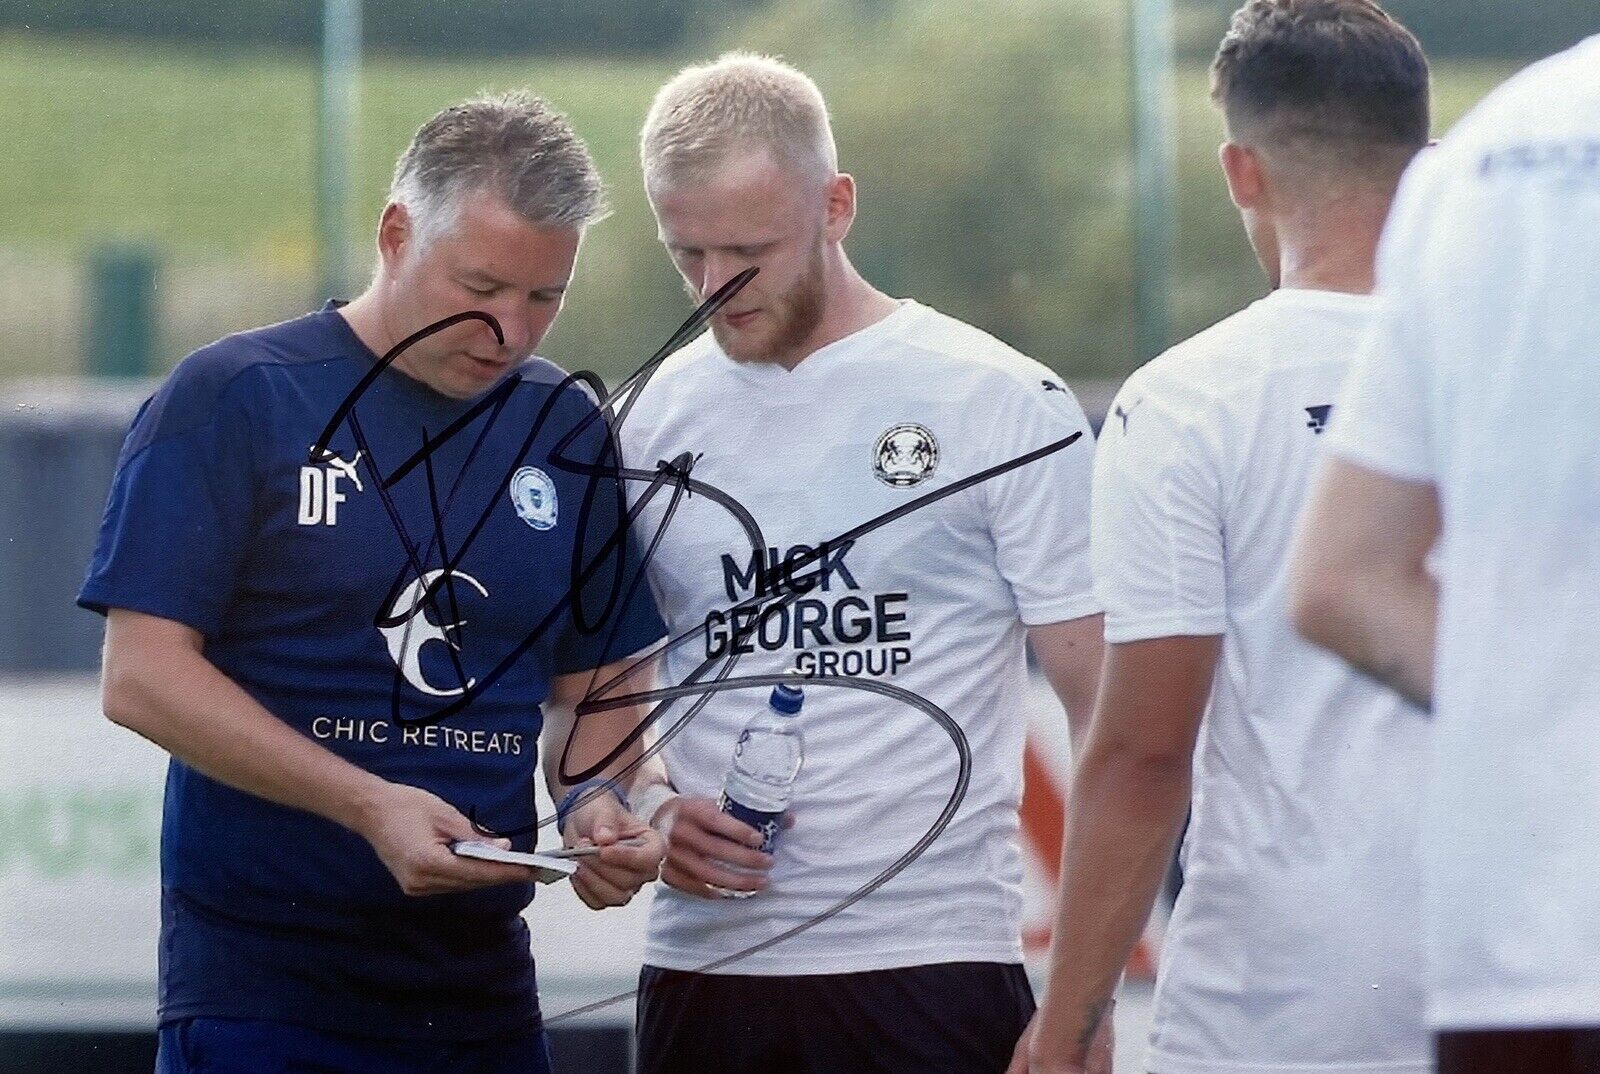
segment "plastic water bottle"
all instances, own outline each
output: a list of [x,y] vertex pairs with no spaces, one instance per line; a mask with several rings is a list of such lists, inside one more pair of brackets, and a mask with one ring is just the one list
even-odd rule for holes
[[[797,684],[784,683],[773,690],[768,703],[748,722],[739,737],[719,801],[719,810],[755,828],[764,836],[759,851],[771,855],[790,799],[792,787],[802,767],[804,753],[802,737],[796,719],[804,700],[803,689]],[[718,889],[727,897],[748,897],[755,892]]]

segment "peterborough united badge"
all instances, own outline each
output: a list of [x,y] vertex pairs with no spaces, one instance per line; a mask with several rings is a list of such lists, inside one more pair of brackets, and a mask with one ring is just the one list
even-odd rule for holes
[[541,531],[550,530],[556,525],[558,510],[556,488],[550,477],[537,467],[522,467],[513,475],[509,487],[509,493],[517,513],[529,526]]
[[918,485],[929,477],[935,471],[938,460],[938,444],[930,430],[918,423],[900,423],[889,428],[878,438],[874,450],[874,474],[882,482],[896,488],[906,488]]

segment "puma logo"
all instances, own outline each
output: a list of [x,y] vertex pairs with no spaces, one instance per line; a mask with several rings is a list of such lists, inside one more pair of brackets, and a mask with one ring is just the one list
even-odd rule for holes
[[1126,409],[1119,403],[1114,408],[1114,415],[1120,419],[1123,434],[1127,434],[1127,428],[1128,420],[1133,410],[1137,408],[1143,401],[1142,397],[1133,401]]
[[358,450],[353,460],[345,461],[330,452],[326,454],[323,460],[326,465],[340,473],[354,484],[358,492],[364,492],[364,487],[357,471],[363,452]]

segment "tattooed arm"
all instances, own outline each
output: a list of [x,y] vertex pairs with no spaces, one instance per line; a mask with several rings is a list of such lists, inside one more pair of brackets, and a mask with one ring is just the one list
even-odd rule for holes
[[1189,801],[1192,757],[1221,645],[1220,635],[1159,638],[1108,645],[1101,692],[1085,751],[1074,780],[1047,994],[1028,1041],[1026,1065],[1011,1068],[1041,1074],[1109,1070],[1108,1012],[1124,966],[1146,924]]

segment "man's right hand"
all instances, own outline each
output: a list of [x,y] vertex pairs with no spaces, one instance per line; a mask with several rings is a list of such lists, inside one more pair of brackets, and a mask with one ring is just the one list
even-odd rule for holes
[[[722,898],[713,887],[737,891],[757,892],[767,886],[766,871],[772,867],[772,857],[758,850],[764,839],[754,828],[720,811],[713,800],[678,796],[661,805],[651,823],[667,840],[667,854],[660,874],[663,881],[682,892],[706,898]],[[729,870],[727,864],[756,871],[757,875]]]
[[460,857],[450,849],[450,843],[457,840],[485,841],[509,849],[508,839],[485,839],[457,809],[430,792],[404,784],[387,783],[364,803],[356,831],[368,840],[407,896],[422,896],[458,892],[531,880],[533,875],[531,867]]

